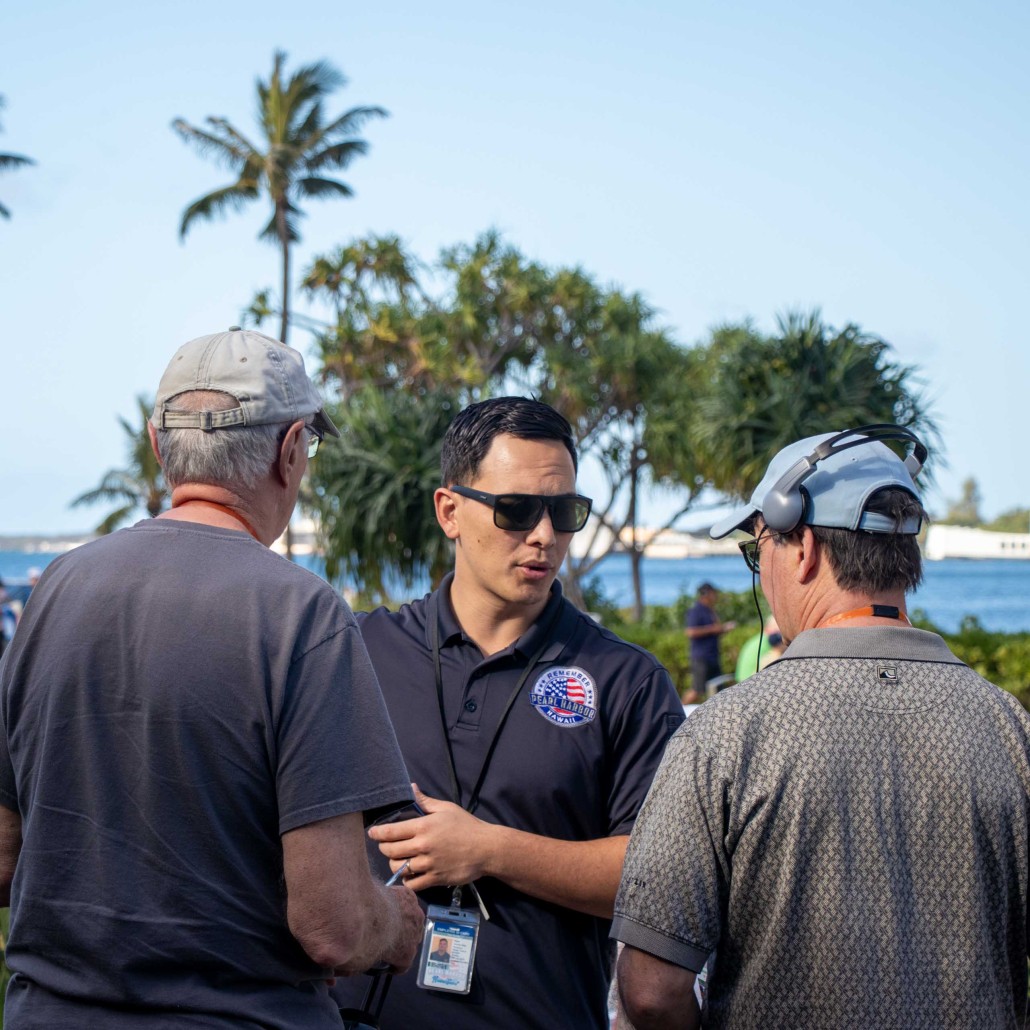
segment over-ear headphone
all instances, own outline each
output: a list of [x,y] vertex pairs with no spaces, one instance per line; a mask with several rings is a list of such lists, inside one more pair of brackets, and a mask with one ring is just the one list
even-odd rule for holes
[[912,443],[912,449],[903,462],[913,478],[919,473],[928,456],[927,448],[909,429],[891,424],[870,424],[841,432],[820,443],[810,454],[798,460],[780,477],[767,493],[762,503],[762,519],[771,531],[779,533],[790,533],[801,523],[805,515],[806,497],[800,486],[816,471],[817,464],[836,453],[877,440],[897,440]]

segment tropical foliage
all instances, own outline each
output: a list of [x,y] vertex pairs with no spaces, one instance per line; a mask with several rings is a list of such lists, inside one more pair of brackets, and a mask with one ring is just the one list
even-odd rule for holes
[[961,488],[961,496],[950,503],[947,511],[939,522],[966,527],[978,527],[982,525],[983,521],[980,510],[981,497],[978,485],[974,477],[969,477],[963,481]]
[[[528,259],[492,231],[470,244],[446,248],[432,267],[421,266],[394,236],[356,241],[314,261],[302,283],[307,294],[335,311],[335,324],[317,338],[324,380],[347,403],[369,388],[406,397],[389,401],[395,414],[414,402],[421,410],[444,396],[448,414],[467,402],[504,391],[535,395],[561,409],[573,424],[581,456],[601,468],[607,489],[594,503],[598,519],[592,532],[608,540],[593,556],[569,560],[566,588],[578,600],[579,584],[623,534],[635,541],[642,485],[655,479],[696,490],[697,480],[673,429],[684,413],[682,393],[672,385],[684,381],[691,359],[655,322],[655,314],[639,295],[602,287],[580,269],[548,267]],[[335,517],[326,529],[325,548],[337,556],[361,550],[354,522]],[[378,523],[411,547],[434,548],[440,532],[432,520],[421,525],[430,536],[420,542],[403,536],[399,522]],[[375,427],[380,448],[410,431],[402,422],[394,428],[379,421]],[[323,499],[331,494],[321,467],[312,476]],[[384,504],[376,507],[386,521],[405,509]],[[436,487],[436,470],[418,466]],[[632,549],[636,559],[645,552],[642,541]],[[348,566],[353,575],[363,563],[355,558]],[[372,584],[362,573],[358,585]]]
[[[0,172],[12,170],[23,166],[35,164],[34,160],[28,157],[22,155],[7,153],[0,153]],[[0,202],[0,216],[10,219],[10,210]],[[5,98],[0,94],[0,110],[5,106]]]
[[136,398],[139,423],[134,425],[120,415],[118,421],[126,437],[127,460],[125,468],[108,470],[103,476],[99,485],[77,497],[72,503],[71,507],[88,506],[103,502],[118,504],[95,529],[97,534],[109,534],[142,509],[150,517],[155,517],[168,507],[170,499],[161,468],[152,450],[147,429],[152,403],[142,395]]
[[1017,533],[1025,533],[1030,532],[1030,508],[1024,507],[1016,507],[1003,512],[982,527],[988,530],[1000,532]]
[[[580,268],[551,268],[527,258],[493,231],[471,243],[446,248],[432,266],[420,266],[396,236],[360,239],[314,261],[303,278],[303,291],[335,313],[334,324],[316,336],[324,382],[346,402],[366,389],[403,393],[422,406],[443,395],[449,407],[505,391],[536,396],[560,409],[571,421],[582,460],[600,474],[604,487],[594,499],[596,518],[584,533],[589,547],[566,560],[565,579],[568,594],[581,603],[583,586],[603,558],[619,545],[629,550],[633,570],[636,616],[643,613],[642,559],[652,541],[691,509],[705,488],[741,495],[753,488],[775,450],[805,435],[872,422],[899,422],[932,438],[936,430],[914,381],[914,370],[892,360],[889,344],[851,324],[839,331],[824,324],[818,313],[785,315],[776,334],[762,335],[750,324],[722,327],[706,343],[690,349],[679,345],[640,294],[603,286]],[[355,576],[364,562],[357,558],[345,563],[341,556],[371,546],[351,519],[336,517],[326,529],[325,547]],[[657,486],[677,500],[664,524],[644,539],[638,531],[642,494]],[[434,547],[439,533],[432,520],[418,524],[428,535],[420,541],[403,537],[402,508],[386,503],[375,506],[380,527],[417,550]],[[403,421],[394,428],[381,422],[375,427],[378,450],[410,430]],[[323,499],[332,492],[320,469],[312,474]],[[376,419],[390,418],[405,409],[398,399],[393,410],[377,410]],[[398,470],[411,467],[401,452],[392,466]],[[270,314],[256,301],[252,314]],[[354,412],[371,409],[365,401]]]
[[317,512],[324,540],[324,555],[328,577],[360,584],[366,604],[389,599],[389,586],[407,585],[426,577],[437,583],[451,564],[450,546],[435,521],[433,494],[439,483],[440,444],[447,426],[458,407],[455,399],[441,392],[419,395],[405,391],[383,391],[367,386],[355,391],[346,402],[331,410],[342,436],[333,446],[323,447],[311,467],[308,506]]
[[778,332],[768,335],[758,332],[750,322],[717,328],[707,345],[702,376],[703,391],[697,396],[688,436],[708,479],[717,490],[740,497],[749,495],[777,450],[803,437],[870,423],[894,423],[917,431],[926,443],[936,441],[937,429],[916,379],[916,369],[893,360],[890,344],[851,323],[839,330],[825,324],[817,310],[807,313],[791,312],[778,319]]
[[[985,630],[975,617],[966,617],[956,632],[949,633],[932,624],[919,609],[911,613],[915,625],[941,634],[955,655],[991,682],[1012,694],[1030,710],[1030,633],[1004,633]],[[695,599],[685,594],[670,606],[647,606],[643,620],[634,620],[631,612],[608,608],[604,621],[607,626],[624,638],[654,653],[669,670],[677,689],[682,693],[690,683],[688,651],[682,630],[685,613]],[[723,669],[734,669],[742,645],[760,629],[751,592],[720,592],[719,610],[721,617],[737,621],[737,627],[720,638],[720,651]],[[768,611],[765,601],[761,598],[763,611]]]
[[344,76],[326,61],[305,65],[289,76],[285,72],[286,53],[276,51],[269,80],[256,82],[260,139],[256,144],[224,117],[208,116],[206,129],[193,126],[179,117],[172,122],[173,129],[203,155],[211,157],[233,172],[236,180],[194,201],[184,211],[180,225],[180,237],[184,237],[193,223],[232,210],[238,210],[264,196],[271,204],[271,216],[259,237],[278,245],[281,253],[281,280],[280,339],[286,343],[289,328],[291,285],[291,246],[300,240],[299,222],[302,217],[301,200],[351,197],[353,188],[328,174],[346,169],[354,158],[367,152],[368,143],[355,135],[368,119],[387,115],[383,108],[371,106],[356,107],[335,118],[327,119],[323,105],[330,95],[347,84]]

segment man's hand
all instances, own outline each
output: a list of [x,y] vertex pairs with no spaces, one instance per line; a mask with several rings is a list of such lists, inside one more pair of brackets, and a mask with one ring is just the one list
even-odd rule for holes
[[394,942],[384,950],[382,960],[389,966],[391,973],[400,974],[406,972],[415,959],[421,945],[425,923],[425,916],[414,893],[405,886],[385,888],[390,904],[394,905],[398,924]]
[[[387,964],[391,973],[399,974],[406,972],[413,962],[421,944],[425,921],[425,916],[414,893],[405,887],[382,887],[386,921],[393,926],[378,961]],[[340,978],[367,972],[370,964],[366,956],[357,956],[355,960],[335,967],[334,972]],[[330,980],[330,986],[336,981]]]
[[472,882],[482,877],[494,877],[531,896],[580,912],[610,920],[628,840],[626,834],[581,842],[550,838],[480,820],[453,803],[426,796],[412,783],[416,800],[427,814],[423,817],[372,827],[367,833],[389,860],[394,873],[408,861],[406,885],[415,891],[434,886],[453,886]]
[[404,881],[407,888],[416,891],[435,886],[450,886],[469,883],[484,875],[496,827],[473,816],[456,804],[424,795],[416,784],[412,784],[416,801],[427,814],[421,817],[373,827],[368,831],[369,837],[378,843],[381,851],[390,861],[391,869],[395,872],[406,861],[410,862]]

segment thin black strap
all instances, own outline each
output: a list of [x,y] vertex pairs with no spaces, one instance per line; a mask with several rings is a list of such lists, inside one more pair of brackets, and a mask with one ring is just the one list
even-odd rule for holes
[[471,813],[477,807],[480,793],[491,760],[504,724],[520,692],[550,643],[564,607],[564,602],[559,600],[543,634],[543,640],[519,677],[503,709],[467,803],[462,801],[444,707],[443,687],[440,656],[439,625],[437,602],[438,596],[435,592],[430,601],[428,616],[432,621],[431,636],[437,696],[442,726],[446,743],[450,778],[454,801]]
[[448,729],[444,704],[440,651],[440,635],[438,611],[438,592],[434,592],[430,599],[428,614],[431,624],[430,628],[436,690],[441,723],[448,759],[448,771],[450,776],[453,802],[463,807],[451,742]]

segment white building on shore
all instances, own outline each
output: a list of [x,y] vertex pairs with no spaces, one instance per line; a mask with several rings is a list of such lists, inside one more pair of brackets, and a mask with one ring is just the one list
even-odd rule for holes
[[929,527],[923,547],[924,556],[929,560],[938,560],[948,558],[993,559],[1030,559],[1030,533],[1005,533],[952,525],[940,525],[934,524]]
[[[731,539],[713,540],[706,533],[696,534],[675,530],[669,530],[659,533],[653,528],[637,526],[637,540],[647,545],[646,554],[648,558],[661,559],[676,559],[738,553],[737,543]],[[589,553],[597,554],[608,550],[613,536],[605,526],[598,526],[597,520],[592,516],[586,528],[574,536],[570,548],[573,557],[580,558]],[[624,553],[630,549],[632,542],[629,530],[624,530],[613,553]]]

